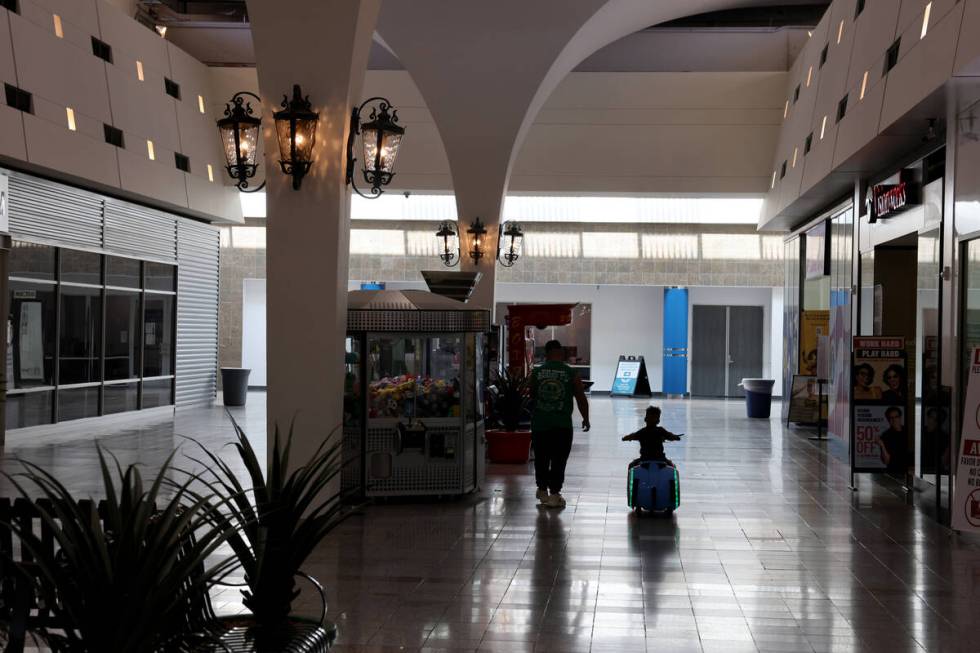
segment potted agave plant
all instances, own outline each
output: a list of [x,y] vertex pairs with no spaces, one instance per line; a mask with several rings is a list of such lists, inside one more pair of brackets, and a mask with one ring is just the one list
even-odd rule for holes
[[[244,486],[230,466],[217,454],[198,443],[205,459],[191,458],[207,470],[197,476],[212,494],[221,498],[221,519],[214,526],[233,528],[228,541],[244,573],[243,605],[251,611],[251,616],[227,618],[227,625],[246,629],[258,644],[259,650],[274,651],[283,650],[282,634],[308,630],[311,638],[325,636],[330,643],[334,637],[334,628],[325,623],[326,603],[322,587],[301,569],[310,554],[349,513],[344,511],[339,491],[333,490],[341,470],[341,447],[329,435],[303,465],[291,460],[293,429],[283,439],[277,427],[267,475],[243,429],[232,419],[237,437],[234,445],[250,485]],[[296,581],[303,578],[312,583],[322,599],[322,610],[317,620],[292,615],[293,602],[300,594]]]
[[98,452],[105,498],[99,511],[93,501],[81,501],[51,474],[35,464],[23,461],[24,472],[6,475],[21,496],[31,502],[38,494],[42,499],[33,504],[42,526],[41,537],[23,520],[1,525],[21,541],[22,561],[14,581],[27,580],[31,601],[42,607],[43,617],[20,619],[19,627],[9,631],[11,646],[23,646],[26,629],[42,638],[51,650],[61,653],[185,653],[216,645],[208,593],[238,562],[232,557],[206,568],[205,563],[227,539],[229,532],[212,526],[214,505],[210,496],[191,496],[189,484],[175,485],[169,480],[171,456],[149,486],[145,486],[137,465],[124,469],[110,454],[111,464],[100,447]]
[[493,396],[491,416],[497,424],[497,429],[487,429],[488,457],[492,463],[528,463],[531,441],[531,434],[529,430],[521,428],[523,422],[527,419],[530,400],[530,376],[522,371],[507,370],[503,373],[498,373],[493,380]]

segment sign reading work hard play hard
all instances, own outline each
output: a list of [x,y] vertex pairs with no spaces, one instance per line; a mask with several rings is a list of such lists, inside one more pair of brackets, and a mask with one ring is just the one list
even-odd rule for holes
[[620,355],[610,395],[627,396],[647,396],[651,394],[645,363],[643,356],[624,356]]
[[909,435],[910,402],[904,337],[853,337],[852,397],[854,436],[852,440],[852,469],[856,472],[888,472],[898,475],[907,473],[914,451]]
[[964,409],[960,448],[956,461],[956,485],[952,503],[952,526],[955,530],[980,532],[980,348],[975,348],[972,354],[967,387],[967,394]]

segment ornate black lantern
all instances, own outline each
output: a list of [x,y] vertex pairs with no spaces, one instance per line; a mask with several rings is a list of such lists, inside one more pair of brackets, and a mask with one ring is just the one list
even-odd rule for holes
[[512,221],[508,221],[500,226],[499,232],[497,252],[497,258],[501,265],[505,267],[512,267],[521,255],[523,246],[524,237],[524,233],[518,223]]
[[242,192],[253,192],[263,189],[264,183],[255,188],[249,189],[249,180],[255,176],[258,166],[256,159],[261,119],[255,115],[251,104],[245,97],[251,97],[260,102],[260,98],[251,92],[237,92],[226,105],[223,118],[217,122],[226,160],[226,168],[231,178],[237,180],[236,187]]
[[460,249],[458,227],[454,221],[447,220],[441,223],[439,230],[435,234],[439,242],[440,251],[439,256],[443,263],[447,267],[453,267],[457,265],[460,259],[459,252]]
[[[386,98],[372,97],[353,110],[348,141],[346,180],[359,195],[368,199],[378,198],[383,192],[382,187],[389,185],[394,175],[393,168],[405,129],[398,124],[397,112]],[[370,187],[370,196],[361,192],[354,181],[354,170],[356,159],[354,155],[354,145],[357,134],[361,136],[363,153],[362,171],[364,180]],[[377,107],[372,107],[366,123],[360,122],[364,108],[373,103],[377,103]]]
[[484,245],[483,238],[488,232],[481,219],[477,217],[473,224],[467,231],[471,238],[469,255],[477,264],[484,255],[483,246]]
[[282,172],[293,177],[293,190],[299,190],[303,176],[311,169],[319,114],[314,112],[308,96],[303,96],[299,85],[294,85],[292,99],[284,95],[280,111],[274,113],[274,117],[280,153],[280,164]]

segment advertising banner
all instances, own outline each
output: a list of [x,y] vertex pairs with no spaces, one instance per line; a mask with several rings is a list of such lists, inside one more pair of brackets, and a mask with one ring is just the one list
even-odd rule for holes
[[830,310],[808,310],[801,313],[801,325],[799,374],[806,376],[818,376],[818,346],[820,338],[829,335],[830,329]]
[[961,443],[957,458],[954,496],[952,503],[952,526],[955,530],[964,531],[980,532],[980,347],[973,350],[969,372],[961,435]]
[[855,337],[853,341],[854,350],[852,374],[854,422],[854,432],[852,464],[854,472],[888,472],[903,475],[907,473],[913,451],[909,436],[909,390],[904,337]]
[[647,396],[651,394],[645,363],[644,356],[624,356],[620,355],[610,395],[629,396],[635,396],[640,395]]
[[[818,423],[820,405],[819,385],[816,376],[793,375],[787,423],[808,424],[814,424]],[[826,417],[826,401],[824,401],[824,417]]]

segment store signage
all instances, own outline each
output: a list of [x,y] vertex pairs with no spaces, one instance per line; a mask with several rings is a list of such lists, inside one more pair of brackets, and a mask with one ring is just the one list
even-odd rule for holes
[[912,179],[912,175],[907,171],[902,171],[900,180],[898,184],[882,184],[871,186],[868,191],[867,203],[869,222],[873,223],[880,219],[891,217],[918,204],[918,189]]
[[961,449],[956,460],[956,485],[952,505],[952,526],[954,530],[980,532],[980,348],[974,348],[967,386],[967,392],[961,437]]
[[904,337],[854,337],[853,342],[852,391],[854,418],[854,436],[852,440],[852,467],[855,472],[888,472],[904,475],[913,461],[914,447],[910,440],[909,417],[909,388]]

